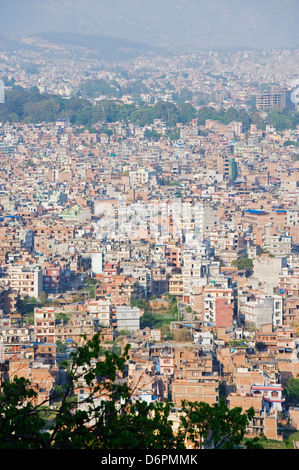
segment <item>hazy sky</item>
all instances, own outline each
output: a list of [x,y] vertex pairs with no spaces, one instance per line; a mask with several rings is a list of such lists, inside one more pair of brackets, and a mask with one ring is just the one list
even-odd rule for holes
[[299,30],[298,26],[299,14],[299,0],[0,0],[0,34],[26,36],[41,32],[58,31],[100,34],[134,40],[157,46],[194,48],[243,47],[267,48],[288,47],[299,47]]

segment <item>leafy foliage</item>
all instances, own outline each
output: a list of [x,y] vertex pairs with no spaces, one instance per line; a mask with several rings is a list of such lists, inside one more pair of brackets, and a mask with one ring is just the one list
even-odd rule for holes
[[236,266],[240,271],[241,269],[252,270],[253,268],[253,263],[252,259],[248,258],[240,258],[236,260],[233,260],[231,264],[234,266]]
[[29,387],[29,381],[24,378],[15,378],[13,381],[5,383],[0,396],[0,449],[6,449],[15,448],[13,449],[28,448],[33,449],[46,447],[44,444],[47,436],[41,433],[45,422],[41,415],[32,404],[32,400],[36,398],[37,394],[33,389]]
[[[98,335],[95,335],[92,339],[72,353],[69,374],[70,380],[66,387],[57,387],[54,399],[61,399],[52,425],[45,431],[47,411],[43,405],[34,405],[38,394],[30,386],[29,382],[23,378],[16,378],[11,382],[7,381],[3,384],[0,399],[0,448],[19,448],[34,449],[38,448],[69,449],[95,448],[99,449],[180,448],[183,444],[175,437],[169,420],[170,404],[160,404],[133,401],[128,386],[116,380],[128,357],[128,346],[121,356],[112,352],[102,351]],[[77,394],[83,380],[84,384],[85,396],[78,405]]]
[[116,96],[120,93],[115,88],[109,85],[105,80],[99,79],[88,79],[82,84],[80,88],[80,92],[85,96],[89,97],[90,98],[96,98],[100,95],[109,95]]
[[36,405],[37,393],[24,378],[15,378],[2,383],[0,398],[0,448],[5,449],[185,449],[187,440],[196,443],[203,440],[205,447],[221,447],[230,448],[242,441],[248,421],[253,415],[252,409],[244,414],[239,408],[229,410],[224,400],[211,406],[203,402],[197,403],[183,402],[182,409],[181,424],[177,433],[173,430],[173,424],[170,418],[172,407],[171,402],[148,403],[134,398],[132,392],[125,381],[120,380],[120,373],[129,357],[129,347],[125,347],[122,356],[111,351],[102,351],[98,333],[92,339],[76,349],[71,355],[69,366],[69,382],[64,386],[55,387],[55,403],[60,405],[55,409],[50,409],[42,403]]
[[296,127],[299,123],[299,113],[286,110],[279,112],[270,112],[267,118],[267,123],[272,125],[277,129],[275,130],[282,131],[288,129],[295,129]]
[[191,331],[186,328],[181,328],[177,330],[175,330],[174,335],[174,337],[175,341],[182,342],[189,342],[193,341],[193,337]]
[[227,406],[223,397],[218,402],[212,405],[204,402],[190,402],[186,400],[182,403],[182,414],[180,432],[186,435],[187,439],[198,446],[204,444],[204,448],[223,448],[230,449],[242,442],[244,438],[247,426],[254,415],[254,410],[252,408],[243,413],[242,408],[238,407],[231,409]]
[[283,393],[285,397],[285,404],[288,406],[293,405],[298,406],[299,402],[299,378],[290,377],[287,381],[286,385],[284,389]]
[[[117,99],[106,99],[98,101],[95,106],[88,100],[74,96],[67,100],[58,95],[40,93],[36,86],[29,89],[24,89],[20,86],[13,86],[11,90],[7,90],[5,103],[1,106],[0,115],[0,122],[52,122],[58,119],[69,118],[72,124],[90,127],[97,122],[105,122],[110,123],[118,121],[129,121],[142,127],[153,123],[155,119],[162,119],[168,126],[174,129],[177,123],[188,124],[193,118],[197,119],[199,125],[204,125],[207,119],[217,120],[225,124],[235,121],[242,122],[244,129],[248,130],[251,123],[256,123],[260,129],[265,129],[266,124],[271,124],[279,131],[287,129],[295,129],[299,122],[299,112],[285,110],[281,112],[271,112],[264,120],[254,108],[251,114],[243,110],[238,110],[232,107],[226,110],[222,109],[218,110],[211,106],[201,106],[198,111],[188,102],[191,98],[190,90],[183,88],[175,103],[163,101],[159,101],[152,106],[142,103],[138,97],[140,93],[149,91],[141,80],[134,81],[121,90],[118,85],[114,86],[104,80],[88,79],[81,87],[80,92],[85,96],[93,98],[103,94]],[[126,104],[116,100],[124,93],[131,93],[136,99],[134,104]]]

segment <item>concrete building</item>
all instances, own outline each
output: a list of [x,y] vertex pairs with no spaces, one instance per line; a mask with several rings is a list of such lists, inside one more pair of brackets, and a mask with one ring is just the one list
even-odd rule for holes
[[38,266],[33,267],[29,266],[10,266],[8,270],[9,277],[8,278],[9,284],[13,290],[18,291],[21,297],[33,297],[38,298],[43,289],[43,274],[42,269]]
[[256,279],[262,286],[264,283],[264,289],[265,293],[269,295],[273,294],[274,288],[278,287],[282,268],[286,266],[287,262],[287,257],[275,256],[277,257],[269,257],[265,258],[261,257],[253,260],[253,278]]
[[52,343],[56,343],[55,328],[55,309],[52,307],[45,308],[35,308],[34,313],[34,330],[35,342]]
[[273,255],[282,256],[287,256],[291,254],[292,244],[292,237],[280,234],[273,234],[270,238],[269,250]]
[[256,106],[259,111],[271,111],[275,110],[282,111],[286,106],[287,99],[286,96],[286,90],[280,89],[265,91],[256,95]]
[[253,301],[248,302],[244,304],[242,308],[244,313],[244,318],[245,324],[249,326],[253,326],[259,329],[266,324],[271,324],[275,327],[282,325],[283,315],[283,310],[282,297],[278,296],[262,296]]
[[103,272],[104,268],[105,259],[105,255],[103,250],[99,250],[99,251],[91,253],[91,269],[93,274],[100,274]]
[[147,185],[152,177],[156,173],[145,168],[139,168],[133,171],[130,171],[129,176],[130,185],[132,186]]
[[99,324],[106,327],[110,327],[111,325],[112,319],[112,315],[111,300],[107,298],[108,299],[91,300],[87,300],[86,303],[86,309],[93,318],[97,319]]
[[134,332],[140,329],[140,309],[136,307],[120,306],[116,306],[116,311],[117,331],[128,330]]
[[209,287],[203,288],[203,295],[202,297],[203,301],[202,322],[209,324],[213,324],[217,327],[227,327],[233,325],[233,310],[234,306],[233,289],[224,289]]

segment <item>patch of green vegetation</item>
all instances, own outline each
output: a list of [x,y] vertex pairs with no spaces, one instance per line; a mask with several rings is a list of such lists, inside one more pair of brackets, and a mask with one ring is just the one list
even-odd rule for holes
[[147,327],[154,329],[160,329],[162,335],[164,339],[173,339],[173,335],[170,329],[170,324],[174,321],[180,320],[179,315],[176,298],[172,296],[169,296],[170,303],[168,308],[166,308],[161,312],[155,312],[150,306],[148,301],[144,299],[131,299],[131,306],[136,306],[140,308],[144,309],[144,313],[141,318],[140,323],[140,328],[143,329]]
[[283,439],[286,445],[286,448],[291,449],[293,449],[294,448],[293,443],[295,441],[299,441],[299,431],[289,430],[290,429],[287,429],[283,430]]
[[58,312],[56,316],[56,320],[61,320],[65,323],[68,323],[70,320],[70,316],[66,314],[63,312]]
[[246,348],[248,343],[248,341],[243,339],[241,340],[235,340],[229,341],[230,346],[233,347],[241,347]]
[[233,260],[231,264],[241,270],[241,269],[252,270],[253,268],[253,260],[249,258],[245,258],[241,257],[236,260]]

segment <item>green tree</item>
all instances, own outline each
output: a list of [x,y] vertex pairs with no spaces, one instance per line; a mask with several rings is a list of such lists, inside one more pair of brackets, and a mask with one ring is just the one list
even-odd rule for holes
[[184,124],[188,124],[190,121],[196,117],[196,109],[189,103],[182,103],[178,108],[178,121],[176,122],[180,122]]
[[29,383],[26,379],[22,378],[15,378],[10,382],[5,382],[0,395],[0,449],[36,449],[46,447],[42,431],[45,422],[40,412],[37,412],[32,402],[37,396],[37,392],[29,387]]
[[63,312],[59,312],[56,316],[56,320],[61,320],[65,323],[68,323],[70,320],[70,316]]
[[171,102],[159,101],[158,101],[153,108],[154,114],[154,118],[157,119],[161,119],[161,120],[166,122],[168,126],[173,127],[175,126],[178,121],[179,123],[179,111],[175,104]]
[[291,406],[289,405],[295,406],[299,405],[299,380],[298,378],[290,377],[287,381],[286,385],[283,391],[283,395],[285,396],[285,402],[286,406]]
[[257,351],[261,352],[262,351],[266,351],[267,349],[267,345],[263,342],[257,342],[255,346],[257,350]]
[[[104,351],[105,360],[100,360],[102,352],[98,334],[83,346],[76,349],[71,355],[71,362],[69,370],[69,381],[66,387],[55,389],[55,399],[60,405],[55,411],[55,418],[50,426],[46,427],[47,413],[43,404],[35,405],[36,392],[30,387],[30,383],[23,378],[5,382],[0,396],[0,448],[57,449],[122,449],[155,448],[183,448],[183,442],[174,435],[169,418],[171,407],[168,403],[148,404],[142,401],[133,401],[128,385],[116,382],[116,375],[122,370],[128,358],[128,346],[121,356],[110,351]],[[78,388],[83,381],[90,392],[78,405]]]
[[96,98],[100,95],[108,95],[117,96],[118,94],[118,90],[111,86],[105,80],[99,79],[88,79],[81,85],[80,90],[82,94],[91,98]]
[[176,128],[172,130],[169,136],[169,137],[171,141],[178,140],[180,137],[180,129]]
[[48,296],[46,292],[44,291],[42,291],[39,296],[39,300],[42,305],[45,305],[47,302]]
[[246,428],[254,416],[254,410],[252,407],[243,414],[242,408],[238,407],[230,409],[226,403],[223,396],[218,403],[211,405],[204,402],[190,402],[185,399],[182,403],[182,412],[181,423],[179,431],[191,441],[199,447],[216,449],[221,448],[230,449],[242,443],[246,432]]
[[236,266],[239,270],[243,269],[252,271],[251,270],[253,269],[253,260],[249,258],[242,258],[242,257],[235,260],[233,260],[231,264],[233,265],[231,266]]
[[130,300],[130,306],[133,307],[137,307],[141,309],[149,309],[149,302],[145,299],[140,299],[132,296]]
[[62,354],[66,353],[66,351],[68,347],[68,345],[67,344],[62,342],[58,340],[57,342],[56,340],[56,344],[57,348],[56,351],[58,354]]
[[174,337],[175,341],[182,342],[189,342],[193,341],[193,337],[191,331],[186,328],[181,328],[179,329],[174,331]]
[[143,329],[147,327],[150,328],[155,328],[159,322],[158,323],[157,317],[153,314],[149,312],[145,312],[142,316],[140,320],[140,328]]
[[[133,399],[132,392],[126,383],[116,380],[129,358],[129,346],[125,347],[122,354],[107,350],[103,351],[97,334],[83,345],[75,349],[68,364],[69,379],[66,385],[55,388],[53,397],[56,405],[55,409],[48,409],[44,403],[36,404],[37,392],[30,387],[30,382],[24,378],[12,378],[1,383],[0,404],[0,448],[7,449],[184,449],[187,437],[198,443],[199,437],[204,440],[205,447],[230,447],[242,441],[249,418],[253,415],[251,411],[242,414],[240,408],[229,410],[223,401],[212,406],[205,403],[194,403],[184,402],[182,408],[181,425],[178,433],[174,432],[170,415],[172,403],[149,403]],[[79,400],[77,396],[84,383],[85,396]]]
[[211,119],[215,120],[218,119],[219,115],[217,110],[215,108],[211,107],[204,106],[200,108],[199,108],[197,117],[199,126],[200,125],[204,125],[207,119]]
[[180,90],[179,97],[177,100],[177,102],[181,104],[181,103],[185,103],[187,101],[191,101],[193,97],[193,92],[189,89],[186,87],[184,87]]
[[160,135],[156,130],[152,129],[153,130],[147,129],[146,129],[144,133],[144,137],[146,138],[153,139],[156,141],[158,141],[160,139]]
[[299,146],[299,142],[291,141],[287,140],[289,141],[285,141],[283,145],[286,146]]

